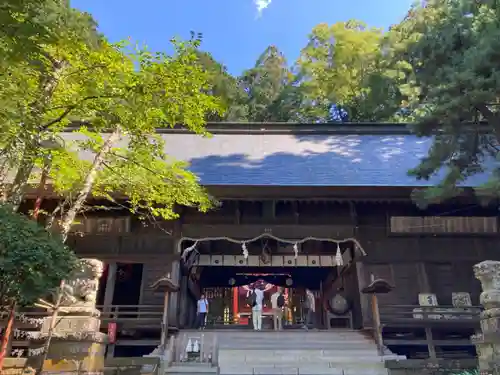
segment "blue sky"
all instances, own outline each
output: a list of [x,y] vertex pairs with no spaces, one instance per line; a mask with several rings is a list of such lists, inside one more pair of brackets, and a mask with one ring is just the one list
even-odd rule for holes
[[216,59],[226,65],[231,73],[238,74],[252,66],[259,55],[268,45],[274,44],[286,55],[290,63],[294,61],[307,40],[307,35],[315,25],[325,22],[330,24],[351,19],[360,19],[371,26],[386,28],[402,19],[413,1],[409,0],[141,0],[72,0],[72,5],[92,14],[99,24],[100,29],[112,42],[131,37],[135,42],[144,43],[154,51],[169,51],[169,40],[175,36],[188,38],[190,30],[203,33],[202,49],[211,52]]

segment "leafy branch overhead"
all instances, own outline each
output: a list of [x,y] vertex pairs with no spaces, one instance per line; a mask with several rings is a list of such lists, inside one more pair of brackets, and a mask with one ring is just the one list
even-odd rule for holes
[[[398,69],[400,78],[399,85],[401,93],[407,98],[402,109],[410,115],[409,119],[415,123],[414,130],[420,136],[434,136],[434,141],[429,153],[411,173],[418,178],[427,179],[443,171],[441,183],[436,187],[419,193],[419,197],[430,202],[460,193],[460,187],[473,185],[480,186],[476,191],[480,196],[492,198],[498,196],[500,185],[498,169],[498,150],[500,138],[500,115],[498,111],[500,92],[500,71],[498,67],[500,44],[499,6],[498,2],[440,1],[434,0],[412,9],[405,20],[392,29],[388,37],[393,47],[392,52],[393,66]],[[489,180],[478,175],[485,173],[489,176]]]
[[[200,42],[196,35],[187,41],[172,40],[175,52],[171,55],[152,52],[145,48],[126,43],[110,44],[102,35],[90,40],[82,35],[92,34],[92,24],[88,25],[88,33],[80,31],[81,22],[71,22],[76,11],[54,0],[52,14],[56,18],[46,39],[40,41],[30,53],[30,60],[19,60],[13,43],[5,34],[2,46],[9,52],[10,64],[0,64],[4,84],[0,88],[0,102],[3,106],[0,142],[2,149],[0,172],[2,182],[11,182],[3,188],[3,200],[17,207],[22,200],[29,184],[39,179],[39,169],[47,169],[57,192],[66,197],[56,214],[61,214],[60,227],[64,238],[77,214],[84,206],[87,197],[92,194],[113,200],[117,193],[128,197],[130,210],[168,218],[175,217],[174,204],[185,204],[205,210],[213,204],[194,175],[188,172],[185,165],[167,157],[167,148],[156,135],[156,128],[182,124],[190,131],[206,136],[204,126],[207,116],[221,114],[221,99],[210,94],[209,74],[198,62],[197,52]],[[65,17],[68,24],[66,32],[57,32],[59,21],[56,16]],[[27,1],[24,10],[28,18],[32,8]],[[11,17],[12,28],[21,20]],[[65,130],[69,126],[73,127],[69,138]]]

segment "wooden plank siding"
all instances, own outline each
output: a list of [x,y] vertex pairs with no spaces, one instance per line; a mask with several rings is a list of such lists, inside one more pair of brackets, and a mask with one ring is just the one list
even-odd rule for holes
[[[190,208],[182,208],[180,220],[160,223],[162,229],[140,225],[132,219],[125,233],[72,234],[68,240],[79,256],[95,257],[104,261],[135,262],[144,264],[141,300],[143,304],[163,304],[163,297],[152,293],[149,289],[151,283],[170,270],[172,262],[177,259],[174,238],[231,237],[237,239],[249,239],[266,232],[286,239],[298,239],[310,236],[339,239],[354,237],[360,242],[367,255],[356,262],[357,287],[360,291],[368,283],[371,275],[385,279],[395,286],[395,291],[380,297],[379,305],[412,305],[418,303],[418,292],[436,292],[439,304],[450,304],[452,292],[470,292],[474,304],[478,304],[479,282],[474,279],[471,266],[485,259],[500,260],[500,254],[496,249],[500,233],[498,229],[497,210],[477,206],[473,211],[463,213],[464,217],[454,216],[447,220],[439,217],[439,213],[418,210],[410,201],[360,202],[342,202],[298,200],[280,201],[256,199],[252,202],[250,196],[247,201],[224,201],[220,208],[205,214],[199,213]],[[359,319],[365,327],[371,326],[371,311],[367,295],[355,295],[354,301],[360,311]],[[456,211],[457,206],[442,207],[443,212]],[[435,228],[428,231],[410,229],[418,226]],[[200,245],[204,250],[213,247]],[[467,214],[477,218],[467,219]],[[400,217],[412,219],[390,219]]]

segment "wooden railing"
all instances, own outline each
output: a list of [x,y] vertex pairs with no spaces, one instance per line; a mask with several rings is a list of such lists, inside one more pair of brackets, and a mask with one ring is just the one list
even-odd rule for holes
[[[123,323],[124,325],[143,326],[157,326],[160,330],[163,313],[163,305],[109,305],[107,306],[96,306],[101,312],[101,321],[103,327],[107,326],[107,323],[112,322]],[[16,313],[15,327],[25,329],[38,327],[37,325],[29,323],[29,319],[39,319],[50,315],[45,311],[34,309],[22,309]],[[5,326],[8,315],[8,312],[2,311],[0,314],[0,327]]]
[[163,305],[109,305],[107,306],[96,306],[101,312],[101,321],[106,323],[111,322],[131,322],[145,324],[158,324],[159,328],[162,322],[163,310]]
[[[450,306],[443,306],[429,307],[414,305],[388,305],[380,307],[380,320],[382,340],[384,346],[397,350],[404,347],[406,351],[414,353],[418,357],[425,355],[432,359],[439,357],[449,357],[464,356],[466,352],[474,351],[469,337],[479,329],[479,316],[481,308],[476,306],[459,308]],[[422,348],[426,348],[427,353],[422,353]]]

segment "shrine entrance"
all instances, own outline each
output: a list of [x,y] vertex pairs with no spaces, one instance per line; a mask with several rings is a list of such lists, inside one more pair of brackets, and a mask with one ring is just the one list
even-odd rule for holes
[[[295,268],[295,269],[280,267],[274,268],[206,267],[202,272],[200,280],[200,288],[210,302],[210,307],[207,319],[207,326],[217,328],[251,328],[251,309],[247,301],[250,294],[252,285],[258,285],[264,293],[263,308],[263,328],[272,328],[272,319],[271,296],[277,291],[279,287],[283,288],[286,304],[283,321],[285,328],[298,328],[302,326],[305,316],[303,308],[306,288],[312,290],[319,300],[322,288],[322,281],[327,278],[328,274],[332,270],[324,269]],[[321,308],[319,307],[315,310],[320,313]]]
[[[258,284],[264,292],[263,311],[263,328],[272,328],[272,318],[271,297],[279,287],[283,288],[286,302],[283,321],[284,329],[302,328],[305,318],[304,303],[307,289],[315,295],[315,324],[318,328],[353,327],[351,309],[354,301],[359,299],[359,290],[357,286],[357,279],[338,283],[347,273],[356,278],[355,267],[351,267],[357,256],[366,254],[355,239],[340,240],[307,238],[295,241],[278,239],[266,233],[256,238],[245,241],[230,239],[190,239],[184,242],[181,249],[186,282],[184,309],[180,315],[186,316],[183,327],[195,327],[196,301],[202,292],[209,301],[209,311],[207,315],[207,328],[225,328],[252,329],[251,308],[248,303],[251,285]],[[344,302],[345,310],[338,314],[338,294],[348,288],[349,300]],[[344,320],[341,326],[331,322],[337,318]],[[336,307],[331,309],[333,297],[337,297],[333,303]]]

